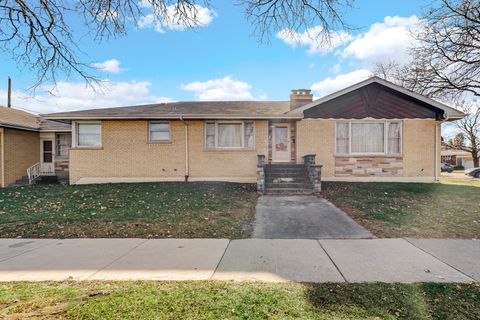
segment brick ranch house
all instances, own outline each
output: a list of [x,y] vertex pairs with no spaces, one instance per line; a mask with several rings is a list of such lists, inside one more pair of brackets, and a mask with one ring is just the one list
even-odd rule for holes
[[[50,121],[27,112],[11,108],[0,106],[0,187],[5,187],[14,184],[23,177],[27,175],[27,170],[36,164],[42,163],[42,169],[41,174],[45,176],[57,176],[62,179],[68,179],[68,151],[71,145],[71,124],[57,121]],[[40,171],[40,164],[35,167]]]
[[[72,123],[72,145],[68,153],[70,184],[155,181],[210,181],[257,182],[260,191],[281,189],[314,191],[319,188],[320,165],[322,181],[378,181],[433,182],[438,180],[440,170],[441,122],[463,118],[464,114],[443,104],[376,77],[373,77],[314,101],[309,90],[292,90],[289,101],[276,102],[258,101],[180,102],[46,114],[42,116],[46,120]],[[45,162],[45,154],[41,154],[40,163]],[[52,137],[51,143],[56,149],[56,140]]]

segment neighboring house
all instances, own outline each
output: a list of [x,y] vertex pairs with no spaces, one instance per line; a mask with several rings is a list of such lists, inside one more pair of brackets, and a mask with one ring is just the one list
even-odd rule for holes
[[[72,122],[73,140],[69,155],[70,184],[91,183],[153,181],[214,181],[257,182],[258,155],[265,156],[267,164],[302,164],[306,155],[316,154],[316,164],[322,165],[322,180],[361,181],[404,181],[433,182],[438,180],[440,170],[441,122],[463,118],[464,114],[443,104],[378,78],[374,77],[314,101],[309,90],[292,90],[290,100],[281,102],[255,101],[197,102],[180,102],[46,114],[45,119]],[[283,165],[284,173],[293,168]]]
[[71,124],[47,120],[27,112],[22,111],[17,109],[0,106],[0,186],[3,187],[13,184],[27,175],[27,170],[33,166],[37,165],[40,172],[44,175],[52,175],[56,174],[61,177],[68,177],[68,153],[71,143]]
[[471,153],[469,149],[464,147],[462,148],[458,148],[451,146],[447,144],[442,144],[441,157],[443,163],[448,163],[458,168],[469,169],[474,167],[473,162],[473,158]]

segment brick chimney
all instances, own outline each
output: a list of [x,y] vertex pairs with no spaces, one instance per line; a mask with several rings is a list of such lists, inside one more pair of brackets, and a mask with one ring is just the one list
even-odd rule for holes
[[291,90],[290,99],[290,109],[292,110],[302,106],[309,103],[313,101],[313,95],[311,94],[311,90],[305,89],[293,89]]

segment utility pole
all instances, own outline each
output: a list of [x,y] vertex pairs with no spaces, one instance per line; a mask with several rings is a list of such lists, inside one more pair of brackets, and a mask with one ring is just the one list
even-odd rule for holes
[[7,103],[7,107],[10,108],[11,108],[11,96],[12,86],[12,82],[10,77],[8,77],[8,90]]

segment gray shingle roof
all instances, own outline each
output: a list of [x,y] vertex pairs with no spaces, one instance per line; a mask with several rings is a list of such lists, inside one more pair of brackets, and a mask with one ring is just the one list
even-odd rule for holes
[[266,118],[285,117],[285,115],[290,109],[290,105],[289,101],[211,101],[207,102],[178,102],[143,105],[111,108],[95,109],[47,114],[41,115],[45,118],[50,119],[120,119],[124,118],[131,119],[179,118],[180,116],[186,119],[190,119],[197,118],[201,119],[226,118]]

